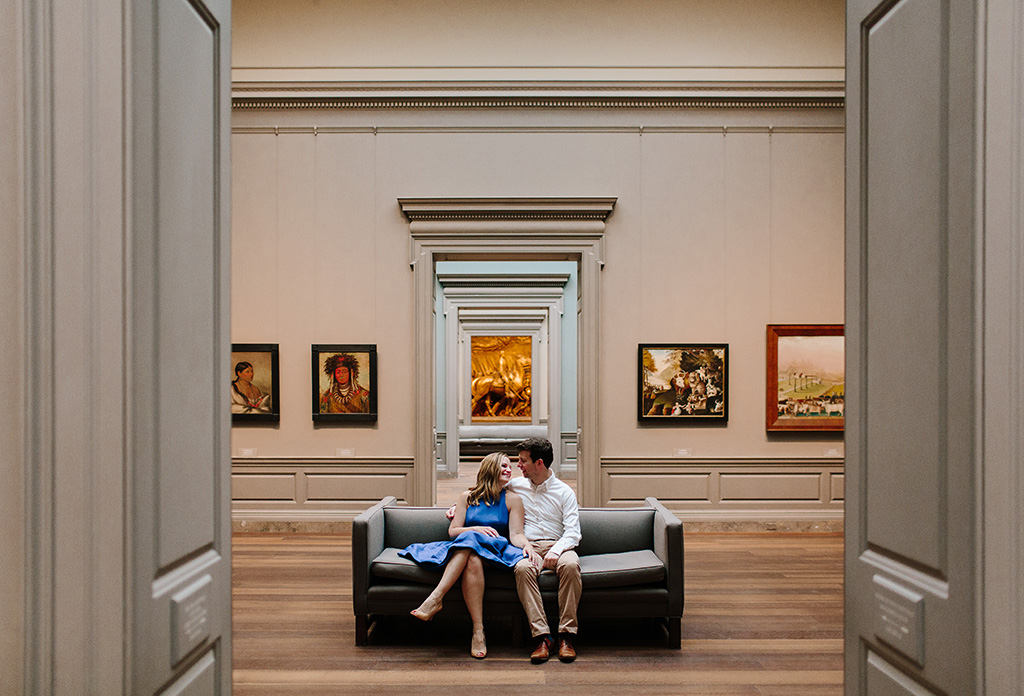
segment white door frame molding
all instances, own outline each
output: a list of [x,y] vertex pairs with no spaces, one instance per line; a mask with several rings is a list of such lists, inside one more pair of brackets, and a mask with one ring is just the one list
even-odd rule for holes
[[1024,265],[1024,196],[1021,192],[1024,181],[1024,73],[1019,69],[1024,52],[1024,3],[1020,0],[990,0],[984,4],[984,69],[979,79],[986,99],[979,110],[980,137],[983,154],[982,244],[983,264],[983,345],[977,370],[983,377],[983,435],[980,467],[983,481],[982,497],[984,610],[977,619],[983,637],[984,689],[989,693],[1021,693],[1024,688],[1024,663],[1019,659],[1024,646],[1024,477],[1024,429],[1020,425],[1024,416],[1024,359],[1024,286],[1020,272]]
[[434,341],[435,263],[446,260],[576,260],[579,270],[578,310],[579,322],[579,411],[578,492],[582,505],[597,505],[600,493],[598,440],[599,400],[600,272],[603,266],[605,221],[615,207],[615,197],[589,198],[402,198],[397,201],[410,223],[410,264],[414,274],[415,400],[414,505],[433,504],[435,489],[435,440],[433,430],[435,345]]
[[531,425],[544,427],[557,452],[561,452],[561,401],[562,363],[561,334],[565,287],[570,274],[532,274],[527,276],[504,273],[488,275],[437,273],[442,289],[445,318],[445,363],[446,385],[437,387],[445,389],[446,405],[444,428],[447,445],[444,469],[451,474],[457,474],[461,443],[469,430],[488,431],[494,426],[472,426],[469,415],[471,403],[468,387],[471,373],[466,341],[473,335],[531,335],[533,344]]

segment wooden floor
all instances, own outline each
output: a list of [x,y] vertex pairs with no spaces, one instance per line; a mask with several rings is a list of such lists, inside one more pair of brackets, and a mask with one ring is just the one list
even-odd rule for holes
[[469,619],[439,617],[427,624],[400,616],[384,622],[368,647],[354,646],[349,535],[243,534],[233,536],[233,626],[234,692],[235,696],[375,694],[588,694],[721,694],[773,696],[841,696],[843,670],[842,535],[720,534],[686,534],[686,582],[681,651],[666,649],[658,624],[638,621],[588,621],[581,625],[576,663],[529,664],[528,649],[511,647],[509,625],[487,625],[489,656],[481,662],[469,657]]

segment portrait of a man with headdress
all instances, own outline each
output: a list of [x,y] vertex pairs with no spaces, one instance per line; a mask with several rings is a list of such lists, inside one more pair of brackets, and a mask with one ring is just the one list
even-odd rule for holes
[[323,371],[329,378],[329,387],[321,392],[319,409],[320,413],[370,413],[370,393],[359,382],[360,365],[356,356],[349,353],[341,353],[328,356],[324,362]]

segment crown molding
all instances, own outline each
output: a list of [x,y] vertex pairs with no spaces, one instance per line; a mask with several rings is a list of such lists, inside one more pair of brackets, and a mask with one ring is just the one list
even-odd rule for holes
[[403,198],[397,199],[402,211],[409,221],[491,221],[514,220],[520,221],[541,220],[592,220],[605,221],[612,211],[617,199],[613,197],[571,198]]
[[420,97],[408,96],[366,97],[344,96],[329,97],[315,96],[241,96],[236,92],[232,99],[232,110],[376,110],[433,109],[709,109],[771,109],[844,109],[845,99],[841,96],[598,96],[589,95],[567,96],[434,96]]

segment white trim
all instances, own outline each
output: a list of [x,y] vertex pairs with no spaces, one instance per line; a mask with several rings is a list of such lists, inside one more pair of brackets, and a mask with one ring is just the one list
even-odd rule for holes
[[436,276],[442,287],[446,334],[446,405],[445,422],[446,432],[454,434],[447,452],[445,468],[450,476],[457,472],[460,453],[456,438],[460,440],[467,425],[476,430],[486,431],[490,426],[465,423],[470,406],[469,378],[471,367],[468,358],[467,338],[477,335],[530,335],[533,341],[532,392],[532,422],[524,430],[536,431],[536,426],[546,427],[548,439],[557,446],[560,440],[562,367],[561,330],[564,287],[570,276],[566,274],[523,275],[510,273],[478,274],[443,273]]

